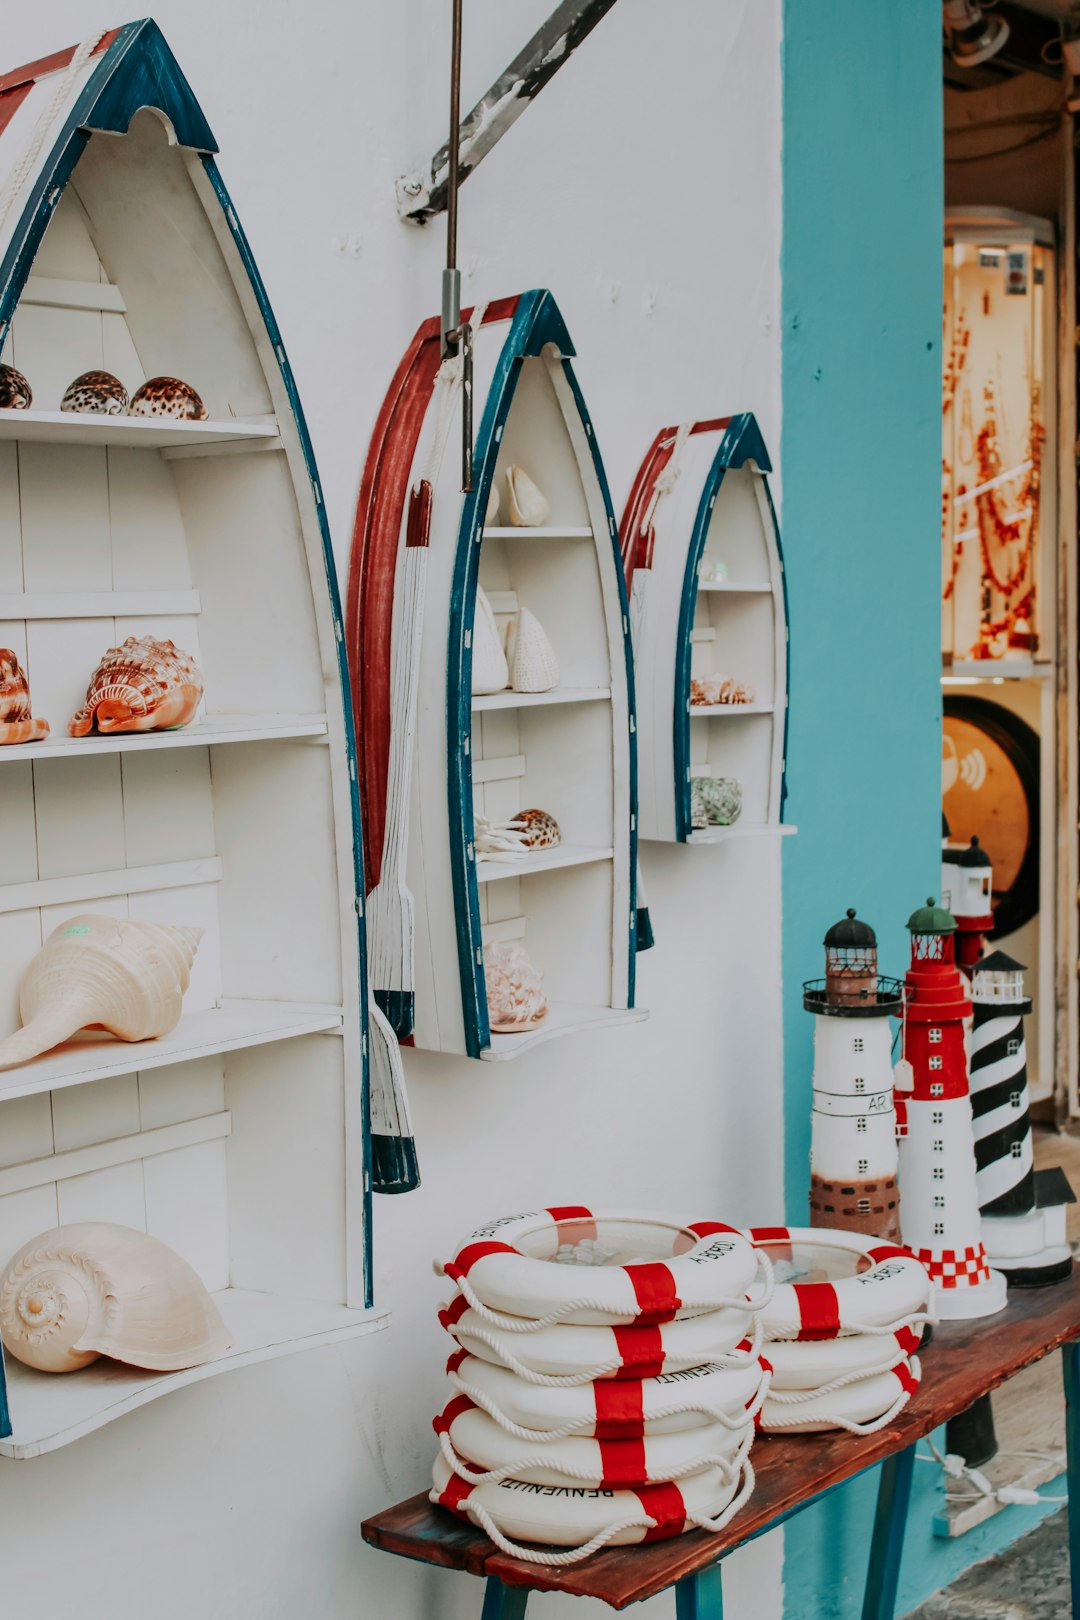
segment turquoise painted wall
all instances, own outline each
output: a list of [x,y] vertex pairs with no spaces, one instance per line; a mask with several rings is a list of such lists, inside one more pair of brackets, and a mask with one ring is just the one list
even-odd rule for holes
[[[787,1215],[792,1224],[806,1221],[813,1023],[801,1007],[799,985],[822,971],[822,933],[851,904],[875,924],[883,970],[901,974],[906,958],[905,918],[938,885],[940,820],[939,582],[941,253],[943,197],[939,0],[784,0],[782,517],[791,602],[792,660],[788,817],[800,832],[785,843],[784,930]],[[858,1617],[876,1481],[853,1484],[787,1527],[786,1564],[787,1620]],[[954,1544],[933,1539],[930,1520],[939,1499],[935,1467],[918,1464],[898,1613],[1034,1524],[1041,1510],[1012,1508]]]

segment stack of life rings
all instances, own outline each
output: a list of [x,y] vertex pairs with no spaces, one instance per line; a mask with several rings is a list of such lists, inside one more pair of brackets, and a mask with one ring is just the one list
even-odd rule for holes
[[771,1262],[775,1280],[771,1298],[763,1313],[763,1356],[772,1374],[759,1425],[766,1432],[803,1433],[837,1428],[865,1436],[891,1423],[919,1386],[922,1371],[916,1353],[931,1315],[932,1284],[923,1265],[904,1248],[842,1229],[753,1228],[746,1235]]
[[738,1230],[724,1224],[591,1211],[578,1205],[505,1217],[476,1230],[442,1271],[458,1290],[439,1318],[458,1346],[446,1365],[452,1396],[434,1425],[440,1443],[430,1499],[479,1527],[507,1554],[537,1564],[568,1565],[604,1547],[670,1538],[695,1527],[720,1532],[748,1500],[755,1484],[749,1454],[768,1381],[761,1359],[760,1309],[772,1291],[768,1262]]

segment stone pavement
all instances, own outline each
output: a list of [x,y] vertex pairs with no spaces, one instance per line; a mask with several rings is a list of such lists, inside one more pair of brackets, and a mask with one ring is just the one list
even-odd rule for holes
[[935,1594],[905,1620],[1065,1620],[1071,1614],[1065,1512],[1063,1508],[1001,1553],[971,1567],[950,1587]]

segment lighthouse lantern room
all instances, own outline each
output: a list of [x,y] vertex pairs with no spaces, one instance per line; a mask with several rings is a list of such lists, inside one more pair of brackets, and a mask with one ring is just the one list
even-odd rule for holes
[[983,953],[986,937],[995,926],[992,910],[992,864],[989,855],[981,846],[977,836],[973,836],[968,847],[959,849],[948,848],[944,851],[942,877],[943,903],[949,906],[957,926],[955,957],[958,966],[969,978]]

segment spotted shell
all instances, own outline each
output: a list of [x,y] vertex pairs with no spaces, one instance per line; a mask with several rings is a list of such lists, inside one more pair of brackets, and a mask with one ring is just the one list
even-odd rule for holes
[[50,729],[47,720],[33,720],[27,679],[15,652],[9,649],[0,649],[0,746],[40,740],[48,735]]
[[542,974],[534,967],[521,943],[499,941],[484,945],[483,954],[487,998],[491,1031],[496,1034],[517,1033],[537,1028],[547,1016],[548,1006]]
[[5,364],[0,364],[0,409],[29,409],[32,402],[32,392],[29,382],[23,374],[13,367]]
[[129,402],[128,392],[118,378],[105,370],[91,370],[80,375],[68,386],[61,403],[61,411],[82,414],[97,414],[118,415],[127,413]]
[[175,377],[159,376],[150,379],[137,390],[131,401],[131,414],[135,415],[171,418],[181,420],[206,420],[209,414],[200,396],[190,385]]
[[192,722],[204,690],[203,676],[192,658],[169,641],[158,641],[149,636],[138,639],[129,636],[121,647],[108,649],[91,678],[84,706],[77,711],[68,727],[73,737],[86,736],[95,725],[101,733],[179,728]]
[[518,812],[514,818],[514,824],[521,830],[523,844],[527,849],[537,850],[555,847],[561,842],[561,833],[558,823],[550,813],[541,809],[532,808]]

